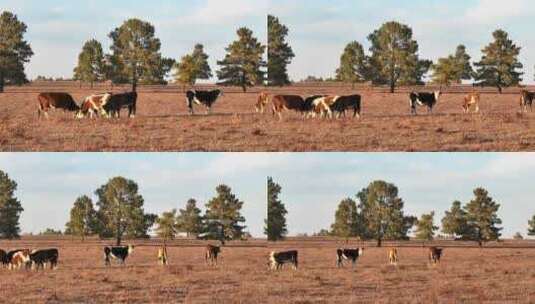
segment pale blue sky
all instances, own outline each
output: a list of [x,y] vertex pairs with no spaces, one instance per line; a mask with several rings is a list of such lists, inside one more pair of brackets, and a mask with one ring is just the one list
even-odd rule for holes
[[33,78],[38,75],[71,77],[78,55],[84,42],[93,38],[102,42],[106,52],[109,52],[110,41],[108,35],[113,29],[121,25],[127,18],[139,18],[150,22],[156,27],[156,35],[162,40],[162,55],[177,59],[191,51],[195,43],[202,43],[210,57],[209,61],[213,70],[217,70],[216,61],[223,59],[225,53],[224,48],[237,38],[236,31],[239,27],[246,26],[253,30],[255,36],[263,42],[267,42],[266,16],[267,0],[187,0],[156,0],[152,1],[136,0],[82,0],[78,1],[56,0],[0,0],[0,11],[8,10],[17,14],[20,19],[28,25],[28,32],[26,37],[30,42],[35,54],[26,70],[29,77]]
[[260,158],[255,155],[196,153],[177,154],[159,153],[154,154],[132,153],[80,153],[74,154],[52,153],[1,153],[0,158],[0,169],[8,173],[10,177],[18,183],[16,195],[22,203],[24,210],[21,219],[22,232],[39,232],[48,227],[63,230],[73,203],[78,196],[83,194],[90,195],[96,201],[94,191],[113,177],[122,176],[136,181],[139,186],[139,191],[145,200],[145,210],[157,214],[176,208],[183,208],[189,198],[196,198],[202,211],[209,199],[215,196],[215,187],[222,183],[230,186],[238,198],[245,202],[241,213],[246,217],[248,229],[254,236],[263,236],[263,222],[266,216],[266,172],[256,169],[265,168],[268,158]]
[[358,40],[368,51],[369,45],[366,37],[385,22],[395,20],[412,26],[415,39],[419,42],[421,57],[434,60],[452,53],[458,44],[465,44],[470,55],[478,61],[481,57],[480,50],[492,40],[492,32],[498,28],[508,31],[512,39],[523,48],[520,58],[525,68],[524,80],[531,83],[533,79],[535,60],[535,40],[532,30],[535,24],[535,7],[530,0],[414,0],[409,1],[391,0],[337,0],[331,1],[315,0],[271,0],[270,12],[280,18],[290,29],[289,41],[296,53],[296,57],[289,69],[292,78],[296,80],[312,75],[327,77],[332,76],[338,66],[341,53],[348,42]]
[[406,212],[417,216],[435,210],[437,224],[454,200],[470,201],[473,189],[480,186],[485,187],[493,198],[502,205],[499,214],[503,221],[505,237],[518,232],[526,233],[528,220],[535,214],[534,191],[535,171],[535,154],[511,153],[496,154],[466,153],[237,153],[174,153],[140,154],[106,153],[101,154],[81,153],[73,154],[51,153],[2,153],[0,157],[0,170],[6,171],[20,186],[16,194],[25,209],[21,219],[22,229],[26,232],[38,232],[48,227],[63,229],[74,199],[81,194],[93,195],[94,190],[114,176],[121,175],[137,181],[144,197],[146,210],[155,213],[183,207],[188,198],[194,197],[204,205],[214,194],[215,187],[222,182],[231,186],[237,196],[245,202],[243,212],[250,230],[255,236],[262,236],[263,221],[266,216],[266,176],[272,176],[283,188],[281,197],[288,209],[288,222],[290,234],[311,233],[330,226],[338,203],[345,197],[351,197],[375,179],[382,179],[397,185],[405,202]]

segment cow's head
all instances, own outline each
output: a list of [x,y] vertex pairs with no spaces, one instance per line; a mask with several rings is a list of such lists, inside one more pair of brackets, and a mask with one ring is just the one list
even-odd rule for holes
[[128,245],[128,254],[131,254],[134,250],[134,246],[132,245]]

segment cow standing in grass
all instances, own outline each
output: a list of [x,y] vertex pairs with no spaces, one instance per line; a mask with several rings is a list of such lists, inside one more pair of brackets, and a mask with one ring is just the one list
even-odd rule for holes
[[530,110],[532,113],[532,109],[533,101],[535,98],[535,92],[530,92],[526,90],[522,90],[520,98],[520,102],[521,112],[528,112],[528,106]]
[[8,264],[9,266],[9,260],[7,258],[7,252],[3,250],[0,249],[0,268],[7,267]]
[[353,267],[355,267],[358,259],[363,255],[363,248],[345,249],[340,248],[336,250],[336,264],[339,268],[343,266],[343,262],[344,260],[351,261]]
[[409,96],[409,103],[411,110],[411,114],[416,115],[417,113],[417,106],[426,106],[428,109],[428,113],[432,113],[434,106],[438,103],[439,99],[442,94],[441,90],[433,92],[411,92]]
[[113,259],[118,260],[120,264],[124,265],[127,258],[133,253],[134,247],[133,245],[130,245],[126,246],[104,247],[105,259],[105,265],[107,266],[111,266],[111,259]]
[[292,265],[293,269],[296,270],[298,269],[298,251],[294,250],[290,250],[292,251],[276,252],[271,252],[268,263],[271,270],[278,270],[282,268],[284,264],[288,264]]
[[207,111],[207,115],[211,113],[212,107],[218,99],[219,97],[223,96],[223,91],[219,90],[205,91],[197,90],[191,91],[191,90],[186,93],[187,100],[187,104],[190,114],[193,115],[194,113],[194,109],[193,107],[194,103],[198,105],[202,105],[206,107]]
[[211,245],[207,245],[205,251],[205,262],[210,265],[217,265],[218,261],[218,257],[221,251],[221,248],[218,246]]
[[85,117],[88,115],[92,119],[97,115],[105,117],[109,117],[105,109],[106,104],[109,102],[112,97],[112,93],[103,93],[101,94],[94,94],[86,97],[83,102],[79,111],[76,117],[80,119]]
[[290,110],[296,111],[302,113],[304,112],[305,103],[302,97],[297,95],[277,95],[272,98],[272,105],[273,115],[278,115],[280,121],[282,118],[282,112]]
[[362,97],[359,95],[351,95],[349,96],[340,96],[330,107],[331,111],[335,113],[338,119],[341,115],[345,115],[347,110],[353,110],[353,118],[360,118],[361,112],[361,101]]
[[443,249],[442,248],[434,247],[430,247],[429,250],[429,257],[428,255],[429,261],[430,263],[435,266],[440,263],[441,258],[443,253]]
[[265,109],[269,103],[270,99],[270,94],[269,94],[265,92],[261,92],[258,97],[255,107],[256,112],[259,113],[264,114],[265,110]]
[[74,112],[76,116],[76,114],[80,109],[80,108],[69,93],[40,93],[38,96],[38,116],[40,119],[42,112],[47,120],[48,118],[48,112],[52,109],[61,109],[67,112]]
[[37,272],[40,268],[44,270],[45,264],[49,263],[52,270],[56,268],[58,263],[59,257],[59,253],[58,249],[53,248],[53,249],[38,250],[34,250],[30,255],[30,260],[33,266],[34,264]]
[[9,269],[12,270],[16,270],[20,269],[24,266],[27,270],[31,265],[30,254],[30,250],[28,249],[16,249],[18,250],[14,250],[7,253],[7,257],[9,261]]
[[465,113],[469,113],[470,109],[474,107],[474,113],[479,113],[480,107],[479,109],[480,99],[480,93],[472,93],[470,94],[469,94],[464,97],[463,108],[463,112]]
[[388,256],[389,264],[394,266],[398,264],[399,259],[398,258],[398,252],[396,248],[390,248],[388,252]]
[[104,107],[104,109],[109,116],[116,118],[120,118],[120,113],[122,109],[128,109],[128,118],[135,118],[136,113],[137,109],[137,102],[138,96],[137,92],[128,92],[130,93],[113,94],[110,99]]

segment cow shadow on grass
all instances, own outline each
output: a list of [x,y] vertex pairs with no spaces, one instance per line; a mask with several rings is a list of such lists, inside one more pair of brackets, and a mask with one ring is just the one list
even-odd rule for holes
[[222,117],[245,116],[261,116],[261,114],[254,112],[215,112],[217,113],[212,113],[208,114],[204,113],[196,113],[194,114],[184,113],[168,115],[145,115],[142,117],[151,118],[190,118],[197,119],[201,118]]

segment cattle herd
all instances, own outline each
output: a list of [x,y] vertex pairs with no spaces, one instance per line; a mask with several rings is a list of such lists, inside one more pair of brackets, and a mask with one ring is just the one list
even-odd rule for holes
[[[304,97],[297,95],[273,95],[262,91],[258,97],[255,109],[257,113],[264,113],[271,102],[272,106],[272,113],[282,120],[282,113],[291,110],[302,114],[303,118],[319,117],[328,118],[346,116],[346,112],[350,111],[353,118],[360,118],[362,109],[362,96],[357,94],[345,96],[331,95],[315,95]],[[42,114],[48,119],[48,112],[52,109],[61,109],[65,111],[74,112],[76,118],[81,119],[87,117],[119,118],[122,109],[127,109],[129,118],[134,118],[136,114],[136,107],[138,96],[137,92],[119,93],[120,94],[110,93],[94,94],[86,97],[79,105],[69,93],[42,93],[38,95],[38,117]],[[186,104],[190,114],[194,115],[194,105],[206,107],[206,115],[210,114],[213,106],[220,97],[224,95],[222,90],[217,89],[211,91],[191,90],[186,92]],[[411,115],[416,115],[418,106],[427,108],[428,113],[432,113],[435,107],[443,93],[439,90],[432,92],[410,92],[409,97],[409,106]],[[464,96],[462,107],[464,113],[474,112],[479,113],[481,95],[477,91]],[[532,107],[535,93],[523,89],[520,94],[520,107],[522,112],[532,111]]]
[[[298,250],[288,250],[290,251],[271,252],[269,256],[268,267],[272,270],[279,270],[286,264],[290,265],[294,270],[298,269]],[[353,267],[355,267],[359,258],[363,255],[364,248],[338,248],[336,251],[336,265],[338,268],[343,267],[344,260],[351,262]],[[430,264],[434,266],[438,265],[443,254],[443,248],[431,247],[428,250],[428,260]],[[397,248],[390,248],[388,251],[388,261],[390,265],[396,266],[399,261],[398,251]]]

